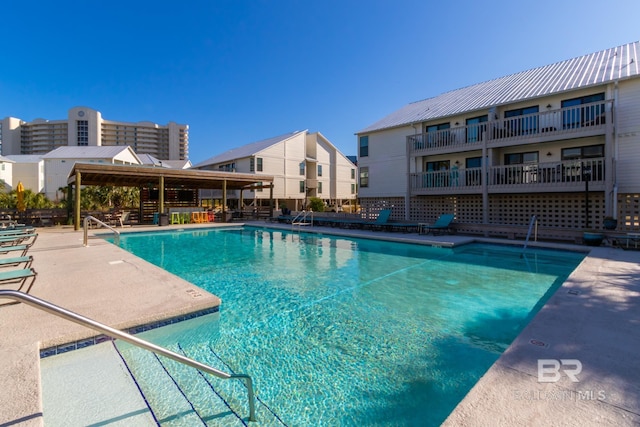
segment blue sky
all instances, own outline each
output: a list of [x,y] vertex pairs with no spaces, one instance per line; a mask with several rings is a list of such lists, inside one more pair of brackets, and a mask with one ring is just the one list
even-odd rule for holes
[[108,2],[59,0],[4,3],[0,36],[4,46],[0,61],[0,118],[10,116],[29,121],[37,118],[66,119],[68,109],[81,105],[100,110],[104,119],[120,121],[148,121],[163,124],[173,121],[190,125],[190,158],[194,164],[234,147],[297,130],[320,131],[346,155],[356,154],[356,132],[411,102],[431,97],[450,90],[619,45],[640,40],[640,0],[589,1],[585,0],[491,1],[318,0],[220,1],[113,0]]

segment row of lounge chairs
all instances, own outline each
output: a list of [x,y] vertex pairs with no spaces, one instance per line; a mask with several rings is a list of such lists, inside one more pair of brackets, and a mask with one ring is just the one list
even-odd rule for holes
[[7,228],[0,230],[0,286],[9,285],[17,286],[16,290],[21,291],[28,284],[25,292],[29,292],[35,281],[37,273],[32,267],[33,257],[27,253],[37,239],[38,235],[33,227],[17,225],[16,226]]
[[[374,220],[369,220],[357,218],[336,217],[322,216],[315,216],[312,220],[314,225],[356,229],[366,229],[376,231],[388,231],[417,232],[420,234],[426,234],[442,232],[450,232],[450,226],[454,218],[454,214],[444,214],[439,217],[436,222],[432,224],[390,221],[391,209],[385,209],[380,211],[378,217]],[[280,215],[277,222],[291,223],[296,217],[289,215]],[[306,221],[311,221],[311,217],[306,215]]]

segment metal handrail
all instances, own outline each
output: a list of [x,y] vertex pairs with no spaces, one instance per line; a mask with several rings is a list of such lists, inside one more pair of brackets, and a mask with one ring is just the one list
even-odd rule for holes
[[114,228],[98,219],[90,215],[85,217],[83,222],[84,234],[83,244],[85,247],[88,246],[88,225],[91,220],[109,229],[114,232],[115,236],[115,244],[119,246],[120,236],[120,232]]
[[[309,211],[303,210],[297,214],[292,221],[291,224],[293,229],[294,225],[298,225],[299,228],[302,225],[307,225],[310,223],[306,222],[308,214],[312,215],[311,216],[311,225],[313,225],[313,211],[311,208]],[[296,220],[300,219],[301,220],[297,221]]]
[[159,346],[103,324],[36,297],[18,291],[8,290],[0,290],[0,298],[6,298],[16,300],[78,324],[83,325],[100,332],[112,338],[120,339],[136,346],[166,357],[178,362],[223,379],[243,379],[248,390],[248,395],[250,415],[248,420],[256,422],[253,382],[250,376],[245,374],[229,374],[176,353]]

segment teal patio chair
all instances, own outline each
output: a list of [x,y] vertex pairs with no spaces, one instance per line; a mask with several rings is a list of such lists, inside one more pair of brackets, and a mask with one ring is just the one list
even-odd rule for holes
[[434,236],[438,232],[450,232],[450,225],[453,220],[455,216],[454,214],[443,214],[437,219],[435,223],[431,224],[423,224],[420,230],[420,234],[428,234],[433,232]]

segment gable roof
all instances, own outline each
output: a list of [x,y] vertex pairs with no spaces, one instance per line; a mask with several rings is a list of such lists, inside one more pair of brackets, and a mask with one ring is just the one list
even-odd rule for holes
[[301,133],[305,133],[308,131],[296,131],[254,142],[240,147],[234,148],[216,156],[210,158],[194,165],[193,168],[197,168],[215,164],[223,163],[251,156],[256,154],[266,149],[267,148],[292,138]]
[[98,158],[103,159],[112,159],[117,157],[124,152],[130,152],[140,164],[141,163],[139,158],[130,146],[63,146],[57,148],[42,156],[43,159],[94,159]]
[[521,72],[448,92],[435,97],[411,103],[363,129],[358,134],[386,129],[492,107],[602,84],[610,82],[638,77],[640,73],[639,62],[640,42],[634,42],[613,48]]

